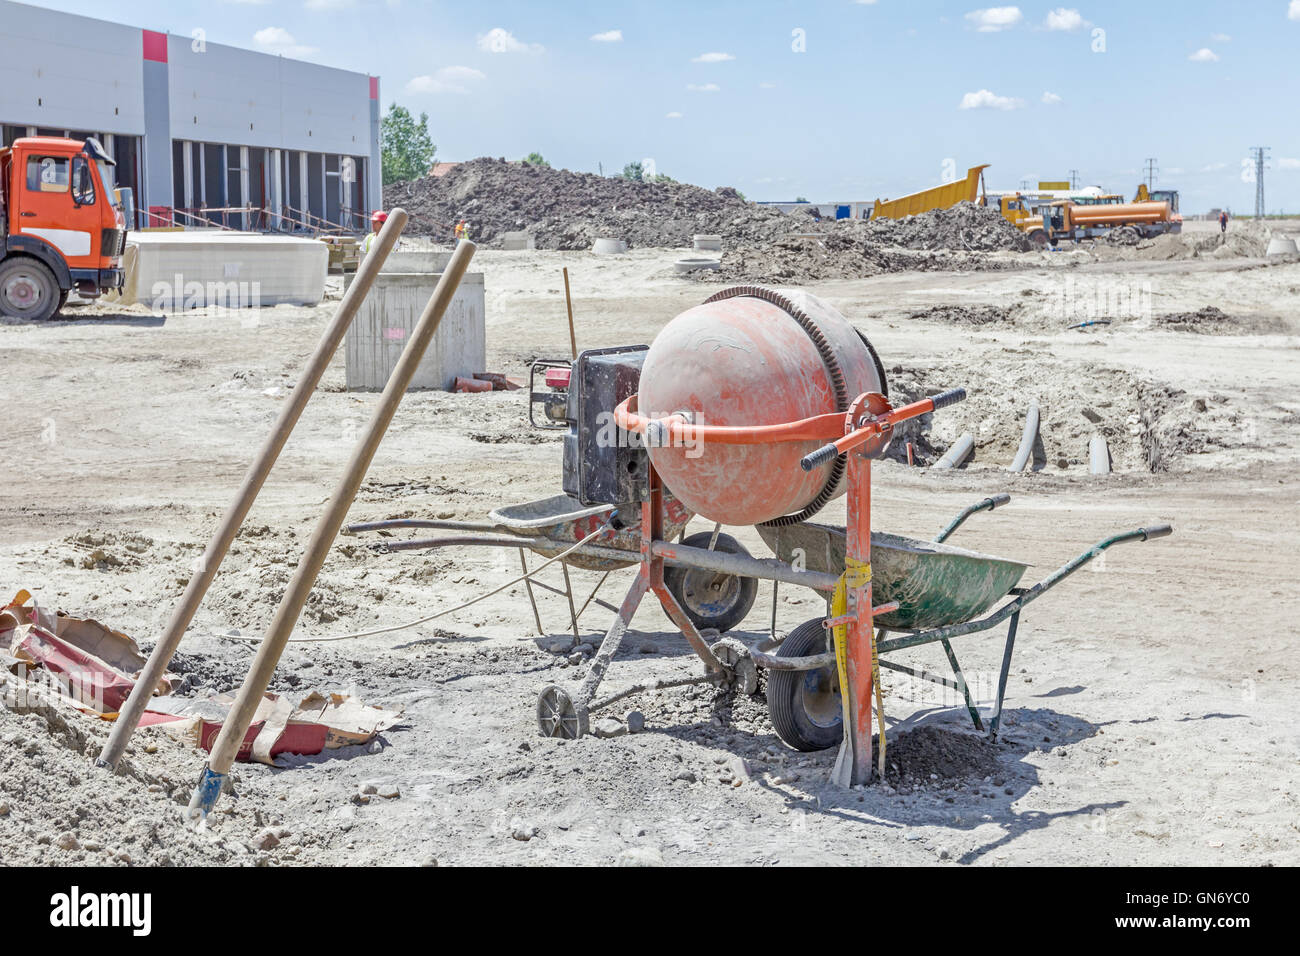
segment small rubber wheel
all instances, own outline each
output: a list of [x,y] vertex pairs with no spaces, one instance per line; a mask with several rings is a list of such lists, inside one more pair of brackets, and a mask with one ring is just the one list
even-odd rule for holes
[[60,292],[53,273],[40,260],[20,255],[0,265],[0,313],[6,316],[35,321],[43,321],[52,317],[60,306]]
[[[755,601],[757,593],[757,579],[697,569],[670,566],[664,569],[664,583],[697,629],[711,628],[724,633],[737,625],[747,616]],[[717,552],[749,556],[749,552],[730,535],[719,533],[714,548]],[[681,543],[685,546],[708,550],[713,532],[700,532],[686,537]]]
[[558,685],[551,684],[544,688],[539,694],[537,704],[537,716],[540,733],[544,737],[553,738],[576,739],[589,733],[589,717],[586,707],[576,703],[568,691]]
[[[843,736],[842,703],[836,668],[832,665],[815,671],[786,671],[771,669],[767,675],[767,697],[770,715],[776,734],[787,744],[798,751],[815,751],[828,749],[839,744]],[[804,657],[823,653],[828,649],[827,632],[822,626],[822,618],[815,618],[799,625],[785,638],[777,652],[777,657]]]

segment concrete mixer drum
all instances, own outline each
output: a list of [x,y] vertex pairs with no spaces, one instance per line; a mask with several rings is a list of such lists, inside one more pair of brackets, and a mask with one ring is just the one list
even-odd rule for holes
[[[656,337],[645,359],[638,392],[639,413],[652,419],[682,413],[695,425],[724,426],[775,425],[847,410],[851,401],[864,392],[888,393],[883,368],[869,342],[842,314],[820,299],[802,291],[743,286],[726,289],[670,321]],[[819,447],[817,440],[761,444],[684,443],[649,448],[650,460],[670,491],[696,514],[726,524],[792,523],[805,520],[842,492],[843,457],[804,473],[798,459]]]

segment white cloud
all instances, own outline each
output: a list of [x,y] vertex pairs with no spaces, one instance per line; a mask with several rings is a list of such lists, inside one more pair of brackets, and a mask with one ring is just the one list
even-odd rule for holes
[[348,8],[354,5],[355,0],[305,0],[303,5],[307,10],[325,11],[338,10]]
[[1063,100],[1062,97],[1049,91],[1045,91],[1042,95],[1041,100],[1044,104],[1051,106],[1062,104]]
[[1290,0],[1288,11],[1288,19],[1295,21],[1300,21],[1300,0]]
[[223,2],[239,5],[265,5],[270,3],[270,0],[223,0]]
[[316,52],[316,48],[304,45],[298,44],[293,36],[284,28],[272,26],[256,31],[253,36],[253,43],[256,48],[263,52],[291,57],[302,57]]
[[759,83],[759,87],[762,89],[771,89],[776,88],[777,84],[773,82],[768,81],[764,81]]
[[1021,108],[1025,105],[1021,99],[997,95],[986,89],[982,89],[976,92],[969,92],[964,95],[958,109],[966,110],[971,109],[987,109],[1010,110]]
[[1206,165],[1201,168],[1200,172],[1205,173],[1218,172],[1228,168],[1228,164],[1224,162],[1215,162]]
[[406,85],[406,93],[411,94],[428,93],[435,94],[442,93],[465,94],[469,93],[471,84],[485,79],[485,74],[477,69],[465,66],[450,66],[441,68],[431,75],[423,75],[412,78]]
[[604,43],[615,43],[623,41],[623,35],[621,29],[614,29],[595,34],[590,37],[590,41]]
[[1023,15],[1018,6],[1007,6],[978,9],[965,14],[966,19],[975,24],[979,32],[997,32],[1011,27],[1021,21]]
[[1046,29],[1054,31],[1074,31],[1084,26],[1086,22],[1077,9],[1059,7],[1049,12],[1045,22]]
[[1278,158],[1277,164],[1279,169],[1300,169],[1300,159],[1286,157]]
[[1231,36],[1224,33],[1215,33],[1211,35],[1211,40],[1218,43],[1226,43],[1231,41]]
[[679,119],[683,117],[683,113],[676,111],[671,111],[666,114],[664,118],[671,119]]
[[704,84],[687,84],[686,90],[694,92],[716,92],[720,91],[720,87],[716,84],[712,83]]
[[855,3],[862,5],[874,5],[878,0],[855,0]]
[[736,59],[733,55],[723,52],[706,52],[692,58],[692,62],[701,63],[713,63],[730,61]]
[[1208,48],[1202,48],[1190,55],[1188,59],[1194,62],[1215,62],[1219,60],[1219,56]]
[[483,51],[496,54],[507,53],[539,53],[543,51],[543,47],[538,44],[521,42],[508,31],[497,26],[485,34],[479,36],[477,40],[478,48]]

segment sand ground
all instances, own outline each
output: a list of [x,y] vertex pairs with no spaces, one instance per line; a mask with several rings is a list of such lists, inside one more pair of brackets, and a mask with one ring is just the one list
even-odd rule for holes
[[[946,475],[886,461],[875,469],[875,527],[927,538],[965,503],[1006,490],[1011,506],[971,520],[953,542],[1029,562],[1035,580],[1106,534],[1162,521],[1175,526],[1173,537],[1120,547],[1028,608],[1017,643],[1001,743],[972,749],[964,709],[927,686],[887,672],[888,738],[934,726],[951,745],[941,779],[847,793],[824,784],[833,753],[798,755],[775,738],[762,700],[669,690],[631,699],[648,719],[643,734],[563,743],[536,736],[533,702],[541,686],[581,674],[548,647],[567,638],[564,600],[540,598],[546,635],[538,636],[521,586],[423,627],[359,640],[293,644],[275,679],[279,691],[344,690],[406,713],[376,748],[239,768],[237,789],[200,842],[171,836],[204,758],[153,731],[139,737],[126,774],[109,781],[88,766],[104,727],[49,731],[41,719],[0,710],[0,729],[40,758],[34,768],[13,750],[0,772],[0,860],[43,862],[132,862],[393,863],[577,863],[1300,864],[1300,742],[1295,705],[1300,419],[1300,263],[1258,260],[1118,262],[1033,254],[1003,272],[899,274],[811,286],[864,329],[897,381],[970,388],[971,400],[932,426],[939,445],[972,430],[979,446],[969,467]],[[0,491],[0,586],[131,633],[148,647],[335,304],[310,309],[283,307],[227,316],[87,308],[65,322],[0,325],[7,467]],[[344,392],[341,355],[305,413],[183,646],[178,666],[194,687],[234,688],[252,654],[235,636],[260,636],[376,396]],[[351,511],[352,520],[419,515],[481,520],[491,508],[559,492],[560,440],[527,430],[523,393],[408,395]],[[480,252],[472,268],[486,273],[489,366],[519,377],[528,358],[568,353],[560,266],[570,266],[581,347],[648,342],[665,322],[717,289],[672,275],[673,250],[640,250],[616,259],[561,252]],[[464,550],[375,556],[346,536],[336,545],[296,636],[322,638],[417,618],[481,593],[517,572],[514,552]],[[658,609],[645,605],[606,686],[691,673],[699,667]],[[978,697],[989,703],[1002,642],[992,633],[956,645]],[[1034,473],[1005,473],[1029,398],[1044,406],[1044,440]],[[1092,298],[1120,290],[1140,302],[1110,325],[1065,331]],[[776,608],[782,631],[819,613],[817,596],[784,587]],[[1104,480],[1087,475],[1087,437],[1098,430],[1108,437],[1117,472]],[[753,641],[767,634],[771,589],[766,582],[739,635]],[[1160,318],[1213,305],[1231,322],[1172,327]],[[358,805],[352,798],[367,779],[396,785],[402,796]],[[598,641],[611,615],[595,605],[582,616],[584,640]],[[899,658],[939,669],[943,655],[931,646]],[[614,573],[601,594],[616,604],[632,572]],[[281,834],[274,849],[247,848],[269,826]],[[70,786],[38,789],[32,777],[68,774]],[[961,319],[980,306],[1003,310],[990,323]],[[767,554],[752,529],[736,530],[754,553]],[[70,812],[68,800],[100,808],[88,815]],[[574,586],[590,589],[596,577],[578,570]],[[51,837],[78,835],[72,850]]]

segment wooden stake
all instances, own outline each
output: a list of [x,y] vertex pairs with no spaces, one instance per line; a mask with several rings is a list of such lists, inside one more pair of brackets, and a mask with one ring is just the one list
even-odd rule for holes
[[325,371],[407,221],[407,213],[398,207],[390,213],[370,252],[360,264],[332,322],[320,340],[259,452],[249,467],[233,501],[216,529],[180,600],[120,712],[96,765],[111,768],[116,767],[156,688],[271,469]]
[[464,239],[457,246],[391,374],[366,431],[351,456],[283,596],[237,696],[212,747],[210,757],[189,804],[205,818],[214,805],[304,605],[380,443],[454,295],[477,246]]
[[576,344],[576,335],[575,331],[568,270],[564,267],[563,272],[568,320],[570,334],[572,359],[576,360],[578,356],[578,352]]

